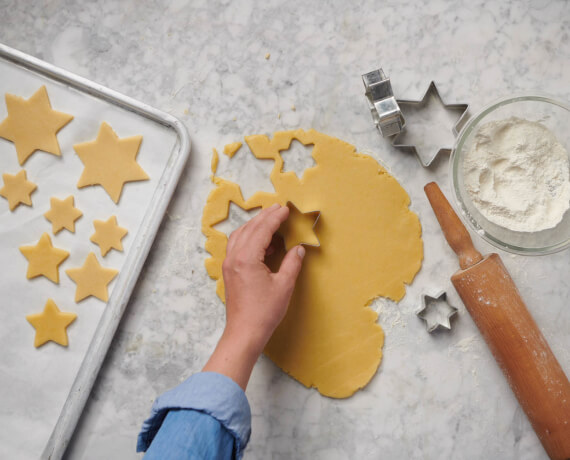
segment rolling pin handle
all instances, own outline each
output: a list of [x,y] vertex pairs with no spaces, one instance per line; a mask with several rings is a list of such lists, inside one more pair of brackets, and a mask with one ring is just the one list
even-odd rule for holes
[[466,269],[482,260],[482,256],[475,248],[468,232],[441,191],[436,182],[430,182],[423,188],[443,231],[445,238],[452,249],[458,256],[461,269]]

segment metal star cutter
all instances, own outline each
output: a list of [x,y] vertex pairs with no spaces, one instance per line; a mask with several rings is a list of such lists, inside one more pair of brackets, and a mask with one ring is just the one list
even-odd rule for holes
[[[398,99],[397,101],[400,106],[403,113],[406,113],[406,108],[409,110],[421,110],[425,109],[429,102],[435,99],[441,104],[445,111],[457,112],[459,114],[456,123],[450,128],[455,138],[468,117],[468,112],[469,104],[461,103],[448,104],[444,103],[438,91],[434,81],[432,81],[421,100],[406,100]],[[450,154],[453,146],[444,146],[433,152],[427,152],[422,149],[418,149],[416,145],[406,143],[401,141],[405,133],[401,131],[392,141],[392,145],[400,150],[412,152],[416,155],[423,167],[429,167],[440,153],[445,153]]]
[[283,238],[286,251],[297,245],[300,245],[316,247],[320,247],[320,242],[316,234],[315,228],[322,212],[317,210],[313,211],[305,212],[300,211],[292,202],[287,201],[287,205],[290,211],[289,218],[278,228],[278,232]]
[[419,318],[425,321],[427,330],[430,333],[441,327],[450,330],[451,328],[451,317],[457,313],[458,309],[450,305],[447,300],[447,296],[445,290],[433,297],[423,293],[422,298],[422,308],[417,311],[416,314]]

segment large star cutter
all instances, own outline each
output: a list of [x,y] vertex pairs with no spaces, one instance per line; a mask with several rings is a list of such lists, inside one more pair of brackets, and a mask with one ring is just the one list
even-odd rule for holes
[[[441,327],[446,329],[451,330],[451,317],[458,313],[458,309],[450,305],[447,300],[447,296],[445,291],[442,291],[434,297],[424,294],[422,296],[422,308],[417,311],[416,314],[419,318],[425,321],[427,330],[430,333]],[[433,316],[438,316],[434,320]],[[435,311],[436,315],[433,314]]]
[[[405,113],[404,107],[412,105],[421,108],[426,105],[429,100],[429,96],[433,95],[441,104],[446,111],[461,111],[461,114],[452,128],[452,132],[456,137],[468,118],[468,112],[469,104],[461,103],[448,104],[444,103],[433,80],[429,86],[421,100],[406,100],[398,99],[397,101],[403,113]],[[404,144],[399,141],[402,135],[403,131],[392,139],[392,145],[400,150],[414,153],[424,168],[429,167],[439,154],[444,153],[450,154],[453,147],[449,146],[441,147],[438,151],[429,155],[418,152],[416,146],[411,144]]]

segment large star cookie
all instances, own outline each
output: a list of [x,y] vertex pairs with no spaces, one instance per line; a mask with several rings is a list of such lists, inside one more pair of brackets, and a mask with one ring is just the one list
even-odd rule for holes
[[27,279],[31,279],[40,276],[44,276],[55,283],[59,283],[59,273],[58,268],[61,263],[69,256],[69,252],[58,248],[53,247],[49,234],[44,233],[38,242],[35,246],[21,246],[19,249],[28,261]]
[[40,150],[58,156],[62,156],[56,135],[58,131],[73,119],[72,115],[52,110],[45,85],[43,86],[27,100],[11,94],[5,94],[8,116],[0,125],[0,136],[14,143],[16,148],[19,164],[23,165],[26,161],[35,151]]
[[52,299],[48,299],[42,313],[27,315],[26,318],[36,331],[34,343],[35,348],[42,346],[50,340],[63,346],[68,346],[68,338],[66,329],[77,317],[76,313],[66,312],[61,312],[55,303]]
[[71,195],[63,200],[52,197],[50,200],[51,208],[44,215],[52,224],[52,231],[55,235],[64,228],[73,233],[75,232],[75,221],[80,218],[83,214],[82,212],[74,206],[74,197]]
[[8,200],[10,211],[12,211],[22,203],[23,204],[30,206],[32,205],[31,194],[38,186],[32,182],[27,180],[26,171],[22,170],[15,175],[7,174],[3,174],[4,185],[0,191],[0,195]]
[[129,230],[118,225],[116,216],[112,216],[106,221],[94,220],[93,224],[96,232],[90,237],[90,241],[96,244],[100,247],[101,255],[104,257],[111,249],[115,249],[119,251],[123,251],[122,240]]
[[65,270],[67,274],[76,284],[75,302],[78,302],[90,296],[96,297],[105,302],[108,300],[108,292],[107,285],[114,279],[118,272],[118,270],[102,267],[99,263],[94,253],[90,251],[82,267]]
[[136,161],[137,156],[142,140],[142,135],[120,139],[107,122],[103,122],[98,133],[96,140],[74,145],[74,149],[85,166],[82,174],[77,184],[78,188],[95,185],[101,185],[116,204],[119,200],[125,183],[130,182],[147,180],[150,178]]

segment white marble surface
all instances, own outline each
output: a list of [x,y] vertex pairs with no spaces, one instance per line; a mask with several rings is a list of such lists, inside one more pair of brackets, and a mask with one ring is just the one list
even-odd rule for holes
[[[385,358],[376,376],[364,390],[347,400],[330,400],[286,377],[266,358],[259,359],[247,392],[253,410],[253,433],[246,458],[385,459],[543,459],[547,456],[448,279],[458,265],[440,232],[421,187],[435,178],[449,190],[446,158],[442,158],[429,170],[422,169],[414,158],[393,149],[376,134],[366,107],[360,75],[381,65],[390,76],[398,98],[419,98],[433,78],[446,102],[469,102],[474,110],[498,97],[522,90],[540,90],[570,100],[570,3],[563,1],[527,1],[321,2],[183,1],[43,1],[0,0],[0,41],[168,111],[184,120],[193,139],[193,152],[67,455],[70,459],[139,458],[134,451],[137,431],[155,396],[202,368],[224,325],[224,310],[203,267],[205,239],[200,232],[200,217],[209,189],[210,150],[250,134],[297,128],[314,128],[347,141],[384,163],[408,191],[424,228],[425,264],[399,305],[380,300],[375,305],[386,333]],[[570,252],[537,258],[504,255],[504,259],[531,311],[566,372],[570,375],[570,313],[568,309]],[[422,292],[434,293],[446,288],[452,303],[460,308],[451,333],[429,335],[414,314]],[[266,187],[263,167],[243,157],[244,166],[230,172],[235,180],[247,181],[246,191]],[[230,175],[226,157],[221,158],[220,174]],[[478,247],[486,253],[492,249],[476,238]]]

